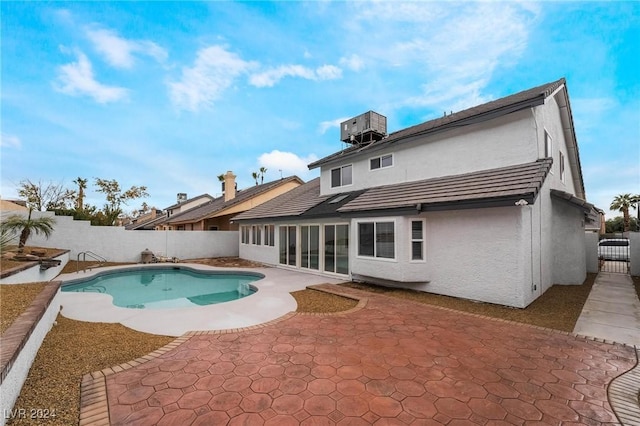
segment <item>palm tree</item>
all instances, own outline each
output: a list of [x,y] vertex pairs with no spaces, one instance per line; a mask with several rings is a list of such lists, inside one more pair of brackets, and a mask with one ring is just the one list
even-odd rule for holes
[[260,167],[259,171],[261,180],[261,184],[264,183],[264,177],[267,171],[268,170],[264,167]]
[[43,234],[47,239],[51,234],[56,220],[51,217],[43,217],[36,219],[31,219],[32,209],[30,209],[27,219],[20,215],[12,215],[0,224],[2,231],[11,233],[20,232],[18,248],[18,252],[22,254],[26,242],[32,233],[39,234]]
[[632,194],[627,193],[625,194],[621,194],[616,196],[610,206],[610,209],[619,211],[623,213],[623,226],[624,232],[628,232],[630,229],[630,221],[629,208],[637,208],[637,196],[633,196]]
[[72,182],[76,183],[78,186],[78,194],[76,202],[76,208],[79,212],[83,210],[83,200],[85,196],[84,191],[87,187],[87,183],[88,181],[89,180],[78,177],[77,179]]
[[256,187],[259,183],[258,182],[259,175],[258,172],[252,172],[252,177],[255,181]]
[[223,194],[225,191],[225,175],[223,174],[221,174],[217,176],[218,180],[221,182],[222,190]]

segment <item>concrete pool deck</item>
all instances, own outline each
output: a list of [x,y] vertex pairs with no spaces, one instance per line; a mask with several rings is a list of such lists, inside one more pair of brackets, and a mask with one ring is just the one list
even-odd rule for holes
[[[259,290],[254,294],[241,299],[214,305],[161,309],[133,309],[117,307],[112,304],[112,296],[100,293],[81,293],[61,292],[62,315],[71,319],[92,322],[118,323],[135,330],[148,333],[177,337],[187,332],[245,328],[269,322],[297,309],[296,300],[288,293],[304,289],[308,286],[323,283],[336,284],[344,281],[323,276],[277,268],[230,268],[214,267],[197,264],[181,263],[179,266],[202,271],[248,272],[261,274],[266,277],[251,284]],[[60,275],[58,279],[64,282],[86,278],[90,279],[100,273],[131,268],[158,268],[154,265],[137,265],[101,268],[97,271],[91,271]],[[164,266],[178,266],[172,264]]]

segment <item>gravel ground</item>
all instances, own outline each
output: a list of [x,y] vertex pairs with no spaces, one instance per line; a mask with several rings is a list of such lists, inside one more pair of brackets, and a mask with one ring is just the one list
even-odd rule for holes
[[342,285],[378,293],[384,293],[389,296],[407,299],[419,302],[486,316],[550,328],[563,331],[572,332],[595,280],[596,274],[588,274],[585,282],[581,285],[554,285],[525,309],[512,308],[488,303],[484,303],[404,289],[398,289],[364,284],[348,283]]
[[315,290],[307,289],[290,293],[295,298],[298,305],[297,308],[297,312],[312,313],[334,313],[349,310],[355,307],[359,301],[348,298]]
[[84,374],[120,364],[145,355],[173,341],[174,337],[158,336],[137,332],[118,324],[93,323],[76,321],[58,316],[57,323],[46,337],[35,359],[14,409],[25,409],[28,414],[31,409],[47,409],[56,414],[54,419],[15,419],[7,424],[18,425],[57,425],[66,426],[79,424],[80,383]]
[[46,283],[32,283],[34,284],[4,285],[0,285],[0,336],[11,324],[31,303],[34,299],[42,290],[46,285]]

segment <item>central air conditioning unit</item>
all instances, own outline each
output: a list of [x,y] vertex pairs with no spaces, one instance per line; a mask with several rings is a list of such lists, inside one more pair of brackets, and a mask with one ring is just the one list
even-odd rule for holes
[[387,135],[387,117],[372,111],[367,112],[344,122],[340,123],[341,141],[355,145],[367,144],[376,141],[380,140]]

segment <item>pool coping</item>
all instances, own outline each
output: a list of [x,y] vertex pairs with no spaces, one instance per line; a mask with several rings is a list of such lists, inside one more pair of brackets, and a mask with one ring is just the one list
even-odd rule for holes
[[[259,267],[255,268],[230,268],[188,263],[182,263],[170,266],[197,272],[214,272],[252,274],[264,276],[250,284],[259,291],[249,296],[228,302],[209,305],[160,309],[134,309],[117,307],[113,305],[111,296],[99,293],[89,293],[61,292],[62,315],[70,319],[93,322],[118,323],[135,330],[152,334],[179,337],[190,331],[242,328],[265,323],[297,309],[296,301],[290,293],[305,288],[310,285],[325,283],[335,284],[344,282],[344,278],[334,278],[282,268]],[[98,271],[82,272],[62,275],[57,278],[65,284],[93,278],[98,275],[122,270],[162,269],[162,265],[145,265],[137,264],[102,268]]]

